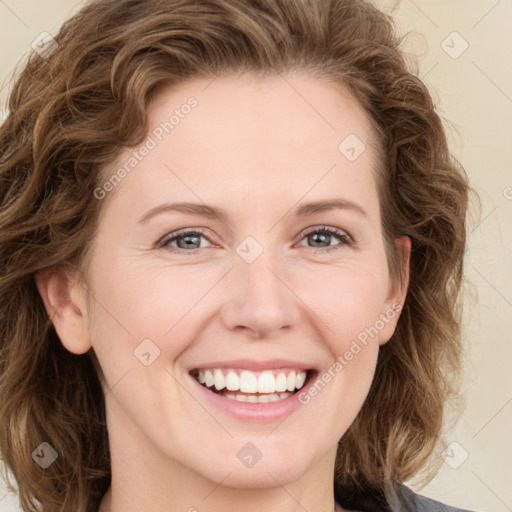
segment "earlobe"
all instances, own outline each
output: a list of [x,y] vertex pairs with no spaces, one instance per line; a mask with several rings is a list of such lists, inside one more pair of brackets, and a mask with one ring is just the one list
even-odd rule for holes
[[91,340],[87,321],[86,292],[76,277],[59,268],[49,268],[38,271],[34,277],[37,287],[49,316],[64,347],[69,351],[76,354],[83,354],[91,348]]
[[383,345],[389,341],[395,330],[402,309],[406,298],[409,283],[411,244],[411,239],[407,236],[403,236],[395,240],[396,247],[400,265],[400,275],[393,279],[390,284],[389,294],[385,303],[385,311],[382,312],[381,318],[385,326],[379,334],[379,345]]

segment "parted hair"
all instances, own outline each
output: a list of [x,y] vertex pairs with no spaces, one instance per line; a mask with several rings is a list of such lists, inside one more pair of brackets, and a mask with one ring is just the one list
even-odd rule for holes
[[[469,188],[465,170],[449,150],[446,131],[428,89],[409,64],[391,17],[365,0],[91,0],[63,24],[56,36],[53,52],[31,51],[10,90],[6,120],[0,125],[0,449],[6,479],[11,472],[24,511],[96,512],[112,477],[101,370],[93,349],[79,356],[63,348],[36,287],[34,275],[43,268],[83,269],[94,238],[102,202],[94,197],[94,189],[105,180],[102,175],[124,148],[141,143],[148,132],[148,105],[162,87],[200,77],[213,77],[231,72],[284,73],[298,70],[348,88],[370,117],[380,150],[376,175],[389,268],[393,277],[400,278],[401,270],[393,239],[406,234],[412,241],[409,288],[394,335],[388,343],[380,347],[375,375],[368,395],[355,420],[340,440],[335,469],[335,489],[381,489],[392,500],[395,481],[403,482],[428,470],[428,478],[438,469],[439,449],[443,447],[447,404],[460,396],[460,370],[464,347],[461,340],[461,289]],[[31,455],[42,442],[48,442],[59,456],[46,470],[36,464]]]

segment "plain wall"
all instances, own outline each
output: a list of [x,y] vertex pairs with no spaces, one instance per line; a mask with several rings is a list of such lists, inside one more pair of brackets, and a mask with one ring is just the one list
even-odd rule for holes
[[[464,394],[468,406],[457,425],[449,434],[450,450],[438,456],[444,461],[441,471],[420,493],[448,504],[477,511],[503,512],[512,510],[512,376],[511,367],[512,295],[512,35],[512,0],[402,0],[395,13],[399,31],[408,34],[404,46],[419,56],[419,75],[431,89],[441,114],[446,121],[454,155],[461,161],[482,201],[481,217],[470,220],[466,270],[466,309],[464,326],[468,357],[465,366]],[[18,60],[30,50],[31,42],[43,31],[55,35],[63,21],[78,8],[79,2],[68,0],[5,0],[0,2],[0,112],[9,91],[8,78]],[[9,496],[0,485],[0,512],[18,512],[16,496]],[[393,2],[376,0],[376,4],[389,11]]]

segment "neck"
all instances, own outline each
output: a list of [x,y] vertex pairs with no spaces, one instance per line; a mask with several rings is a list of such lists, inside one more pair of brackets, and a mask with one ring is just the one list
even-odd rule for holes
[[[112,493],[110,487],[107,492],[104,496],[99,507],[98,512],[112,512]],[[334,512],[351,512],[349,511],[345,511],[339,504],[335,503],[334,508]],[[195,512],[194,508],[189,508],[187,512]],[[327,509],[330,510],[332,509]]]
[[[104,496],[99,507],[98,512],[115,512],[112,505],[112,489],[110,486],[108,490]],[[351,511],[346,511],[338,504],[334,502],[334,508],[330,508],[324,509],[328,511],[333,510],[335,512],[349,512]],[[186,510],[189,512],[197,512],[196,508],[190,507]],[[300,509],[304,510],[301,506]]]

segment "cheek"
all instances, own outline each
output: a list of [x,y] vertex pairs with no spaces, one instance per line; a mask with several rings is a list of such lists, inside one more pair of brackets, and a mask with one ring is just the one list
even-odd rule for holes
[[[300,297],[308,297],[308,304],[321,321],[316,324],[322,326],[322,338],[331,356],[331,363],[327,368],[323,368],[314,387],[309,389],[302,399],[305,405],[312,403],[326,412],[324,418],[327,439],[332,432],[341,437],[356,417],[369,391],[373,378],[379,351],[379,330],[375,328],[381,314],[387,294],[387,274],[380,265],[355,265],[319,270],[310,274],[310,286],[302,288]],[[327,283],[320,287],[313,283]]]
[[308,279],[302,279],[300,286],[297,279],[298,294],[324,324],[325,340],[332,340],[333,347],[336,354],[342,353],[351,340],[355,339],[374,325],[382,312],[388,290],[388,277],[381,265],[373,264],[359,264],[352,262],[335,267],[331,266],[319,267],[308,272]]
[[[162,265],[154,268],[132,265],[121,259],[116,261],[112,260],[110,266],[97,267],[91,287],[94,299],[94,318],[90,320],[94,327],[93,344],[98,354],[105,353],[109,362],[113,361],[112,354],[116,353],[116,366],[132,365],[134,360],[134,352],[143,340],[151,340],[156,346],[155,351],[167,355],[166,360],[171,361],[186,349],[191,339],[196,339],[201,327],[200,318],[204,321],[209,314],[203,309],[208,302],[205,298],[224,272],[214,268],[186,266],[171,268]],[[194,333],[193,328],[198,329],[198,333]]]

